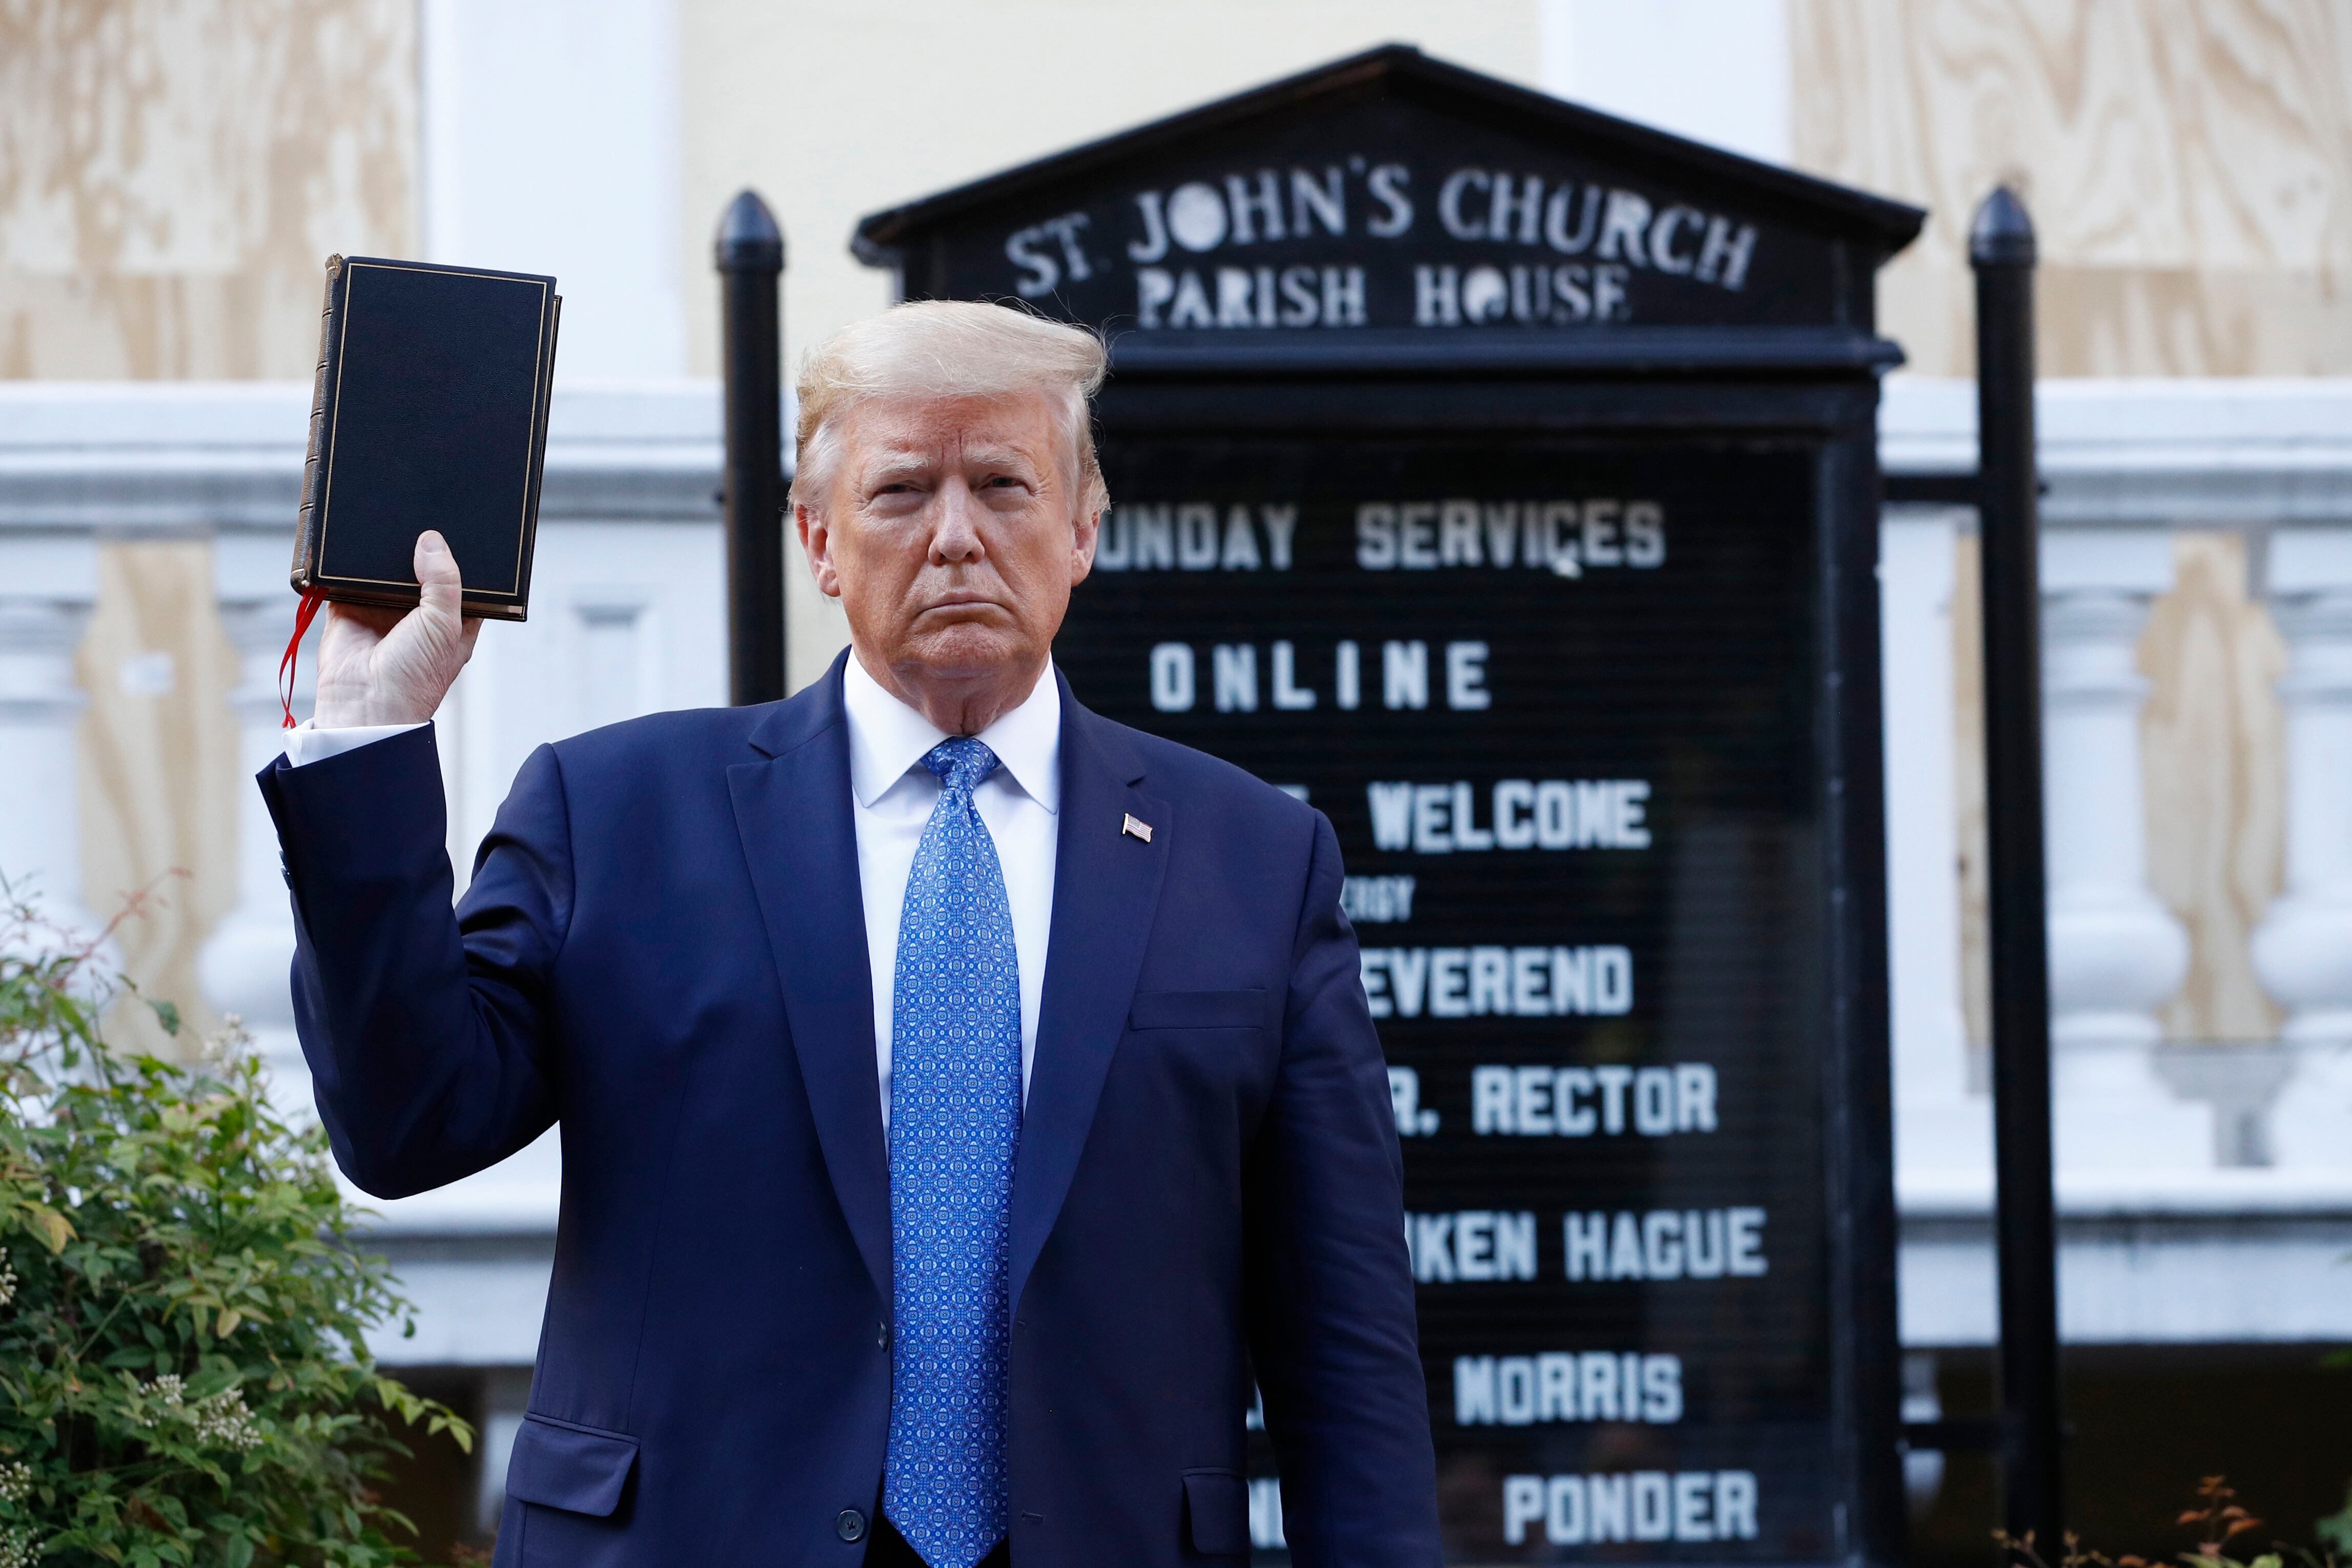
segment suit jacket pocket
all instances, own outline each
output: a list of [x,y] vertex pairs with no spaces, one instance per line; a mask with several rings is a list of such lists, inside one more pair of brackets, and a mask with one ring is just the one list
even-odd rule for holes
[[1232,1470],[1203,1469],[1183,1472],[1189,1542],[1194,1552],[1207,1555],[1247,1554],[1252,1548],[1248,1526],[1248,1495],[1246,1483]]
[[610,1516],[618,1506],[638,1452],[638,1440],[626,1435],[561,1423],[527,1413],[515,1437],[506,1489],[509,1499],[596,1517]]
[[1272,1023],[1272,994],[1263,989],[1142,992],[1132,997],[1128,1028],[1136,1030],[1190,1028],[1262,1029]]

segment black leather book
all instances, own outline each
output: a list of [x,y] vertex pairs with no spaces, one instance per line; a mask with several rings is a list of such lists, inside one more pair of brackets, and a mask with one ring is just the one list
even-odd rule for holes
[[436,528],[446,538],[463,575],[466,613],[520,622],[526,618],[561,300],[554,277],[378,258],[331,256],[308,453],[291,576],[295,590],[341,601],[402,608],[418,602],[412,557],[416,536]]

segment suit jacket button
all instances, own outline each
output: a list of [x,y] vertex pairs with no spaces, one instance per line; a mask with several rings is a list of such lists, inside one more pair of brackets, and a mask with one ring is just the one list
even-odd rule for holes
[[879,1324],[877,1334],[877,1345],[886,1350],[889,1344],[891,1324],[886,1320]]
[[844,1542],[854,1542],[862,1538],[866,1531],[866,1522],[863,1515],[856,1510],[843,1510],[836,1518],[836,1533]]

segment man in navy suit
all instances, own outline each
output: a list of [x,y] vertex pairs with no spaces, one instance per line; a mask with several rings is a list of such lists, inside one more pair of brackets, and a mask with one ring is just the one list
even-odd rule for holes
[[300,939],[293,974],[302,1040],[337,1160],[362,1188],[398,1197],[480,1171],[562,1124],[563,1192],[551,1290],[528,1416],[513,1447],[499,1565],[1160,1565],[1247,1556],[1244,1416],[1255,1381],[1280,1466],[1287,1540],[1299,1564],[1426,1568],[1440,1560],[1428,1415],[1402,1228],[1400,1161],[1381,1054],[1360,986],[1334,833],[1320,814],[1230,766],[1088,713],[1050,663],[1051,643],[1090,563],[1105,500],[1087,416],[1105,356],[1091,335],[992,305],[906,305],[841,333],[803,372],[795,517],[817,583],[845,608],[853,645],[817,685],[782,704],[655,715],[539,748],[521,769],[455,914],[431,716],[472,648],[457,565],[436,533],[419,538],[416,611],[330,610],[315,717],[260,780],[279,830]]

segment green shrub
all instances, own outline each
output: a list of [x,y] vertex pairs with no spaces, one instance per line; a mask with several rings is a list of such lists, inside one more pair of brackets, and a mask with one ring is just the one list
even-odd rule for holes
[[[369,1490],[389,1458],[405,1455],[392,1419],[470,1446],[471,1431],[446,1407],[419,1398],[373,1367],[363,1333],[408,1314],[382,1260],[353,1249],[354,1210],[340,1194],[320,1129],[289,1125],[268,1105],[259,1063],[235,1026],[180,1063],[103,1049],[96,1022],[110,1007],[138,999],[0,883],[0,1568],[33,1564],[382,1564],[413,1559],[387,1532],[414,1530]],[[167,1032],[181,1032],[175,1009],[152,1004]]]

